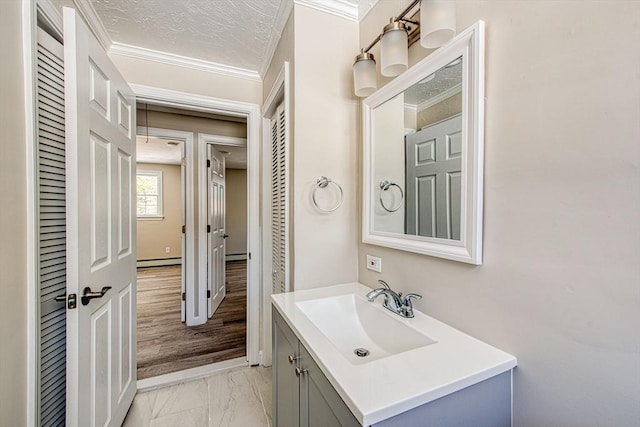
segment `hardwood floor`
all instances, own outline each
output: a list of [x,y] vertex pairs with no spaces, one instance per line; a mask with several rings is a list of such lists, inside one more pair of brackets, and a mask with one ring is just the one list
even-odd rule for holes
[[180,320],[180,307],[181,289],[180,278],[181,266],[138,268],[137,295],[137,372],[138,380],[226,360],[246,355],[246,261],[231,261],[226,263],[226,297],[212,318],[204,325],[188,327]]

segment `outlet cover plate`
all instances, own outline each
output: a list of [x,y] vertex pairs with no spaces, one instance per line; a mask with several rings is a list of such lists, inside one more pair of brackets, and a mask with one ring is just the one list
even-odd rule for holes
[[382,261],[380,257],[377,257],[370,255],[367,254],[366,258],[367,264],[367,269],[375,271],[381,273],[382,269]]

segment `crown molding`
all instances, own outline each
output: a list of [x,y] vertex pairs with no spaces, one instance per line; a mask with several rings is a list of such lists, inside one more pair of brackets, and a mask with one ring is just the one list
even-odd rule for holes
[[294,3],[302,5],[340,17],[356,22],[359,22],[358,9],[358,5],[353,4],[344,0],[294,0]]
[[293,0],[285,0],[280,3],[274,23],[274,30],[271,34],[267,47],[265,50],[266,54],[263,58],[259,68],[259,75],[264,78],[273,58],[284,29],[289,18],[293,5]]
[[76,9],[88,25],[90,29],[94,34],[105,51],[109,51],[112,45],[112,40],[99,16],[89,0],[73,0]]
[[380,0],[359,0],[358,5],[358,17],[360,23],[374,7],[378,2]]
[[256,71],[225,65],[203,60],[140,47],[116,42],[113,42],[109,51],[110,53],[129,57],[177,66],[239,78],[257,81],[261,81],[260,75]]

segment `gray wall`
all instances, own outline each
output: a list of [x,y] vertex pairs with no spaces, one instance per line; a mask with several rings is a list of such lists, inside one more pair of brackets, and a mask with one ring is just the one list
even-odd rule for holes
[[[362,244],[359,249],[359,280],[373,287],[378,277],[387,280],[395,289],[422,293],[424,299],[415,303],[418,309],[515,355],[520,363],[515,372],[514,422],[515,426],[638,426],[640,420],[640,162],[640,1],[457,1],[456,5],[459,31],[481,18],[486,21],[486,126],[484,236],[484,265],[474,266]],[[381,0],[361,24],[361,45],[366,45],[387,20],[407,2]],[[365,269],[366,253],[382,256],[383,274]],[[414,63],[428,53],[417,45],[410,53]]]
[[0,17],[0,50],[3,54],[0,72],[0,197],[3,205],[0,209],[0,276],[0,377],[0,425],[22,426],[26,424],[27,346],[27,331],[26,292],[27,288],[26,265],[26,186],[25,179],[26,151],[24,113],[21,19],[21,1],[2,1]]

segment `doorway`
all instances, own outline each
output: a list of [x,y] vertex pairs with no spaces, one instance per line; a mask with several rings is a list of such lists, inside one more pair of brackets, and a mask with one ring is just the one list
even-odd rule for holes
[[[169,221],[170,176],[177,177],[180,169],[182,197],[173,197],[173,211],[182,213],[181,222],[173,225],[171,233],[182,237],[182,247],[190,247],[200,236],[195,224],[195,212],[202,203],[209,207],[204,217],[207,221],[207,241],[211,242],[212,236],[219,235],[218,244],[206,246],[206,262],[197,262],[203,257],[199,246],[194,246],[194,256],[183,250],[175,259],[151,265],[145,259],[145,237],[141,231],[152,219],[138,220],[139,269],[138,276],[138,379],[155,381],[168,374],[188,375],[188,371],[205,368],[223,361],[235,360],[239,364],[247,364],[248,355],[247,296],[250,292],[247,286],[247,191],[246,172],[247,156],[246,119],[164,106],[142,104],[138,111],[138,131],[145,143],[139,145],[138,161],[142,175],[152,173],[155,166],[145,163],[145,150],[152,149],[156,139],[166,151],[172,145],[176,154],[172,174],[164,169],[162,221]],[[193,141],[195,136],[209,135],[202,131],[240,133],[244,138],[225,138],[244,143],[243,152],[223,150],[218,166],[212,164],[208,171],[216,170],[222,181],[214,199],[206,187],[187,182],[208,158],[206,150],[200,150]],[[224,192],[226,178],[225,159],[229,159],[227,166],[236,168],[239,161],[244,164],[242,188],[237,188],[236,169],[228,173],[232,191]],[[244,248],[239,252],[232,249],[231,260],[224,259],[226,238],[244,241]],[[233,219],[244,218],[243,232],[227,231],[224,226],[226,215],[232,215]],[[154,236],[158,253],[173,252],[168,243],[157,242],[162,233],[156,232]],[[244,193],[244,205],[240,206],[228,198],[237,199],[238,193]],[[214,288],[223,292],[212,292],[212,277],[222,284]],[[222,255],[213,263],[213,248]],[[149,202],[138,194],[138,203]],[[156,200],[152,190],[150,197],[152,203]],[[190,162],[186,151],[196,160]],[[199,280],[204,271],[206,280]],[[210,210],[215,205],[217,213]],[[169,126],[180,130],[168,130]],[[167,254],[165,259],[174,258]],[[231,209],[224,209],[228,203]]]

